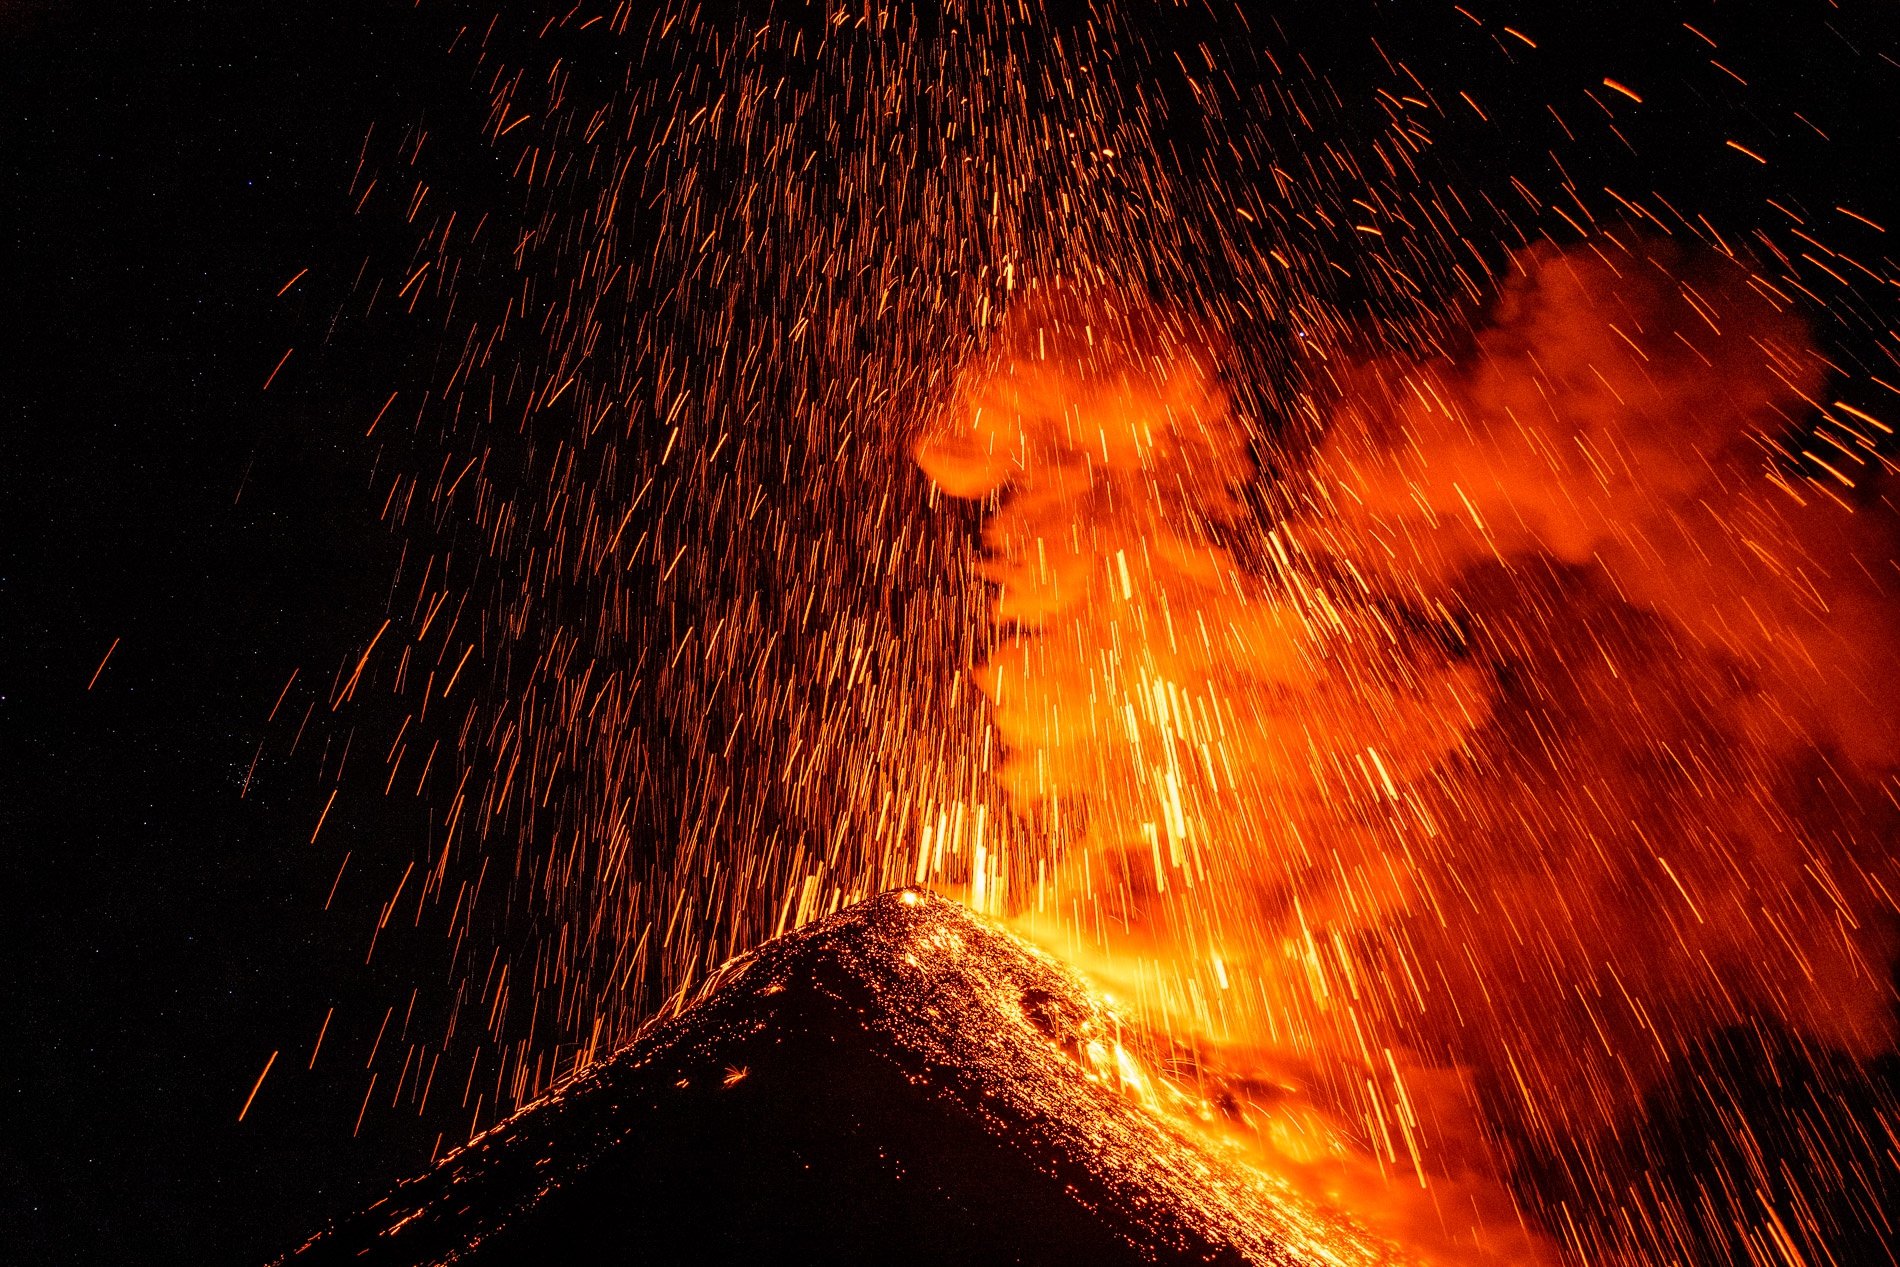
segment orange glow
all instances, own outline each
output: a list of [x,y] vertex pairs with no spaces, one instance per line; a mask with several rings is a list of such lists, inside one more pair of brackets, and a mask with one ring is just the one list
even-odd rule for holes
[[[1754,1016],[1861,1057],[1888,1047],[1892,805],[1878,790],[1897,754],[1890,666],[1899,613],[1872,568],[1889,557],[1892,519],[1796,487],[1770,463],[1779,419],[1820,392],[1826,376],[1801,323],[1751,289],[1745,268],[1633,236],[1619,250],[1524,253],[1481,324],[1447,356],[1331,364],[1304,384],[1301,418],[1250,428],[1223,385],[1219,334],[1134,293],[1062,279],[1031,284],[916,445],[916,460],[945,494],[989,498],[982,563],[1000,636],[978,677],[1008,755],[1001,777],[1044,852],[1035,893],[1010,895],[1016,925],[1130,1001],[1135,1015],[1235,1081],[1273,1089],[1245,1114],[1259,1163],[1351,1208],[1432,1261],[1542,1261],[1555,1253],[1528,1230],[1499,1176],[1528,1164],[1579,1157],[1640,1120],[1642,1097],[1696,1044]],[[1429,1194],[1435,1183],[1476,1216],[1447,1222]],[[1879,469],[1848,448],[1863,479]]]

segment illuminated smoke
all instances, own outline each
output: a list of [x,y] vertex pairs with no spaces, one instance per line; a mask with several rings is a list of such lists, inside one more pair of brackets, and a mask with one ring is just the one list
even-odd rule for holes
[[[1060,279],[1029,289],[917,447],[917,461],[946,494],[998,498],[983,537],[1001,639],[982,673],[1016,805],[1069,847],[1031,899],[1027,923],[1145,1001],[1166,1026],[1258,1045],[1393,1161],[1465,1173],[1470,1197],[1495,1196],[1460,1118],[1474,1101],[1507,1169],[1545,1175],[1545,1196],[1576,1198],[1563,1170],[1601,1172],[1607,1141],[1640,1125],[1644,1096],[1727,1027],[1760,1021],[1862,1057],[1890,1041],[1891,800],[1878,783],[1893,763],[1888,518],[1794,483],[1777,443],[1826,382],[1801,320],[1750,289],[1741,264],[1604,233],[1598,249],[1522,251],[1491,308],[1453,351],[1430,361],[1311,362],[1299,417],[1258,439],[1277,475],[1249,512],[1240,494],[1254,482],[1251,436],[1221,382],[1219,336],[1143,297]],[[1837,461],[1872,479],[1872,444]]]

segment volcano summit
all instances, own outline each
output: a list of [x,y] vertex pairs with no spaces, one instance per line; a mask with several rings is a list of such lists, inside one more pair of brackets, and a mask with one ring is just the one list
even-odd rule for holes
[[911,890],[882,895],[786,935],[722,967],[678,1013],[659,1019],[617,1055],[533,1103],[366,1210],[322,1231],[280,1264],[544,1263],[567,1257],[630,1262],[753,1257],[805,1261],[1373,1264],[1403,1261],[1376,1238],[1247,1168],[1155,1106],[1158,1080],[1121,1046],[1117,1017],[1074,971],[946,899]]

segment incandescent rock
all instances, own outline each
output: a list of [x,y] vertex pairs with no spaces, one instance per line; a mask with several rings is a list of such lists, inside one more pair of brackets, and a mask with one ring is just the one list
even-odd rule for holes
[[527,1106],[371,1208],[325,1230],[279,1263],[388,1265],[763,1260],[793,1262],[1366,1264],[1397,1262],[1392,1248],[1237,1163],[1128,1091],[1142,1079],[1116,1044],[1114,1018],[1074,971],[952,902],[911,890],[879,896],[775,940],[721,968],[679,1014],[653,1024],[616,1056]]

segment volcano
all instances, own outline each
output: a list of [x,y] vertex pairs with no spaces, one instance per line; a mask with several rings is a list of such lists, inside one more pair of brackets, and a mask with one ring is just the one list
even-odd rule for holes
[[278,1263],[386,1265],[723,1260],[909,1262],[1376,1264],[1405,1262],[1399,1252],[1345,1219],[1251,1170],[1152,1103],[1153,1080],[1121,1046],[1116,1015],[1074,970],[948,900],[911,889],[875,897],[776,939],[720,968],[678,1012],[657,1019],[620,1052],[527,1106],[372,1206],[324,1230]]

